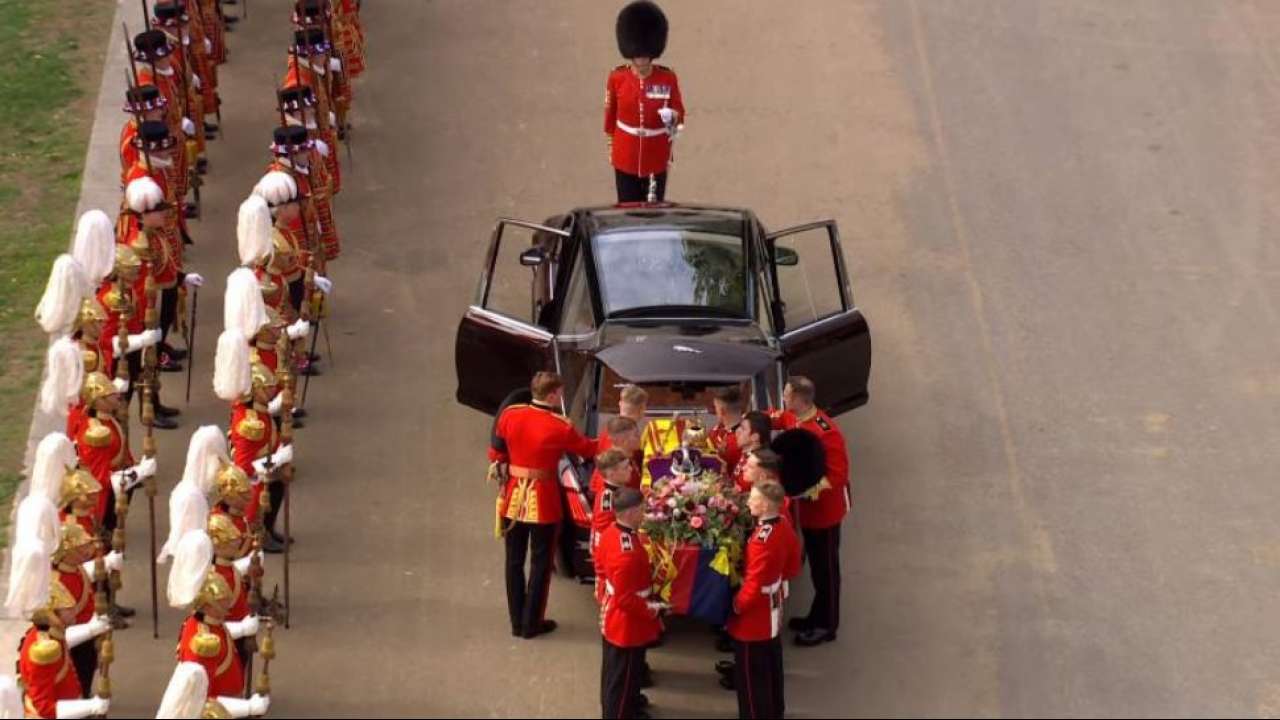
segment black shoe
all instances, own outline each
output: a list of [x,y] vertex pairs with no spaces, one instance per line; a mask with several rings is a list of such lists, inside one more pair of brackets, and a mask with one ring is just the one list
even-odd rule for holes
[[554,620],[543,620],[539,627],[532,631],[527,631],[522,635],[526,639],[531,639],[538,636],[548,634],[554,631],[558,626]]
[[263,551],[269,554],[279,554],[284,552],[284,545],[274,537],[268,533],[263,540],[261,547]]
[[308,414],[306,408],[295,407],[292,412],[292,414],[295,420],[300,419],[306,418]]
[[308,353],[308,356],[311,362],[319,362],[322,358],[321,353]]
[[803,632],[812,629],[813,625],[811,620],[807,617],[793,617],[788,622],[788,629],[797,632]]
[[211,123],[205,120],[204,125],[205,131],[207,135],[211,133],[216,134],[219,130],[219,126],[215,123]]
[[[268,534],[269,537],[273,539],[278,543],[282,545],[286,542],[284,536],[274,530],[270,530]],[[294,544],[294,539],[289,537],[288,542],[290,544]]]
[[188,350],[179,348],[175,348],[163,342],[159,344],[159,350],[167,354],[174,360],[183,360],[187,358],[189,354]]
[[299,429],[304,429],[306,426],[305,422],[299,419],[292,420],[292,428],[296,430]]
[[171,417],[162,416],[157,414],[153,417],[152,426],[157,429],[168,430],[176,429],[179,427],[179,423]]
[[171,408],[160,404],[158,402],[154,404],[155,414],[160,417],[175,417],[180,415],[181,411],[175,408]]
[[720,675],[731,676],[735,669],[736,665],[735,661],[729,660],[716,661],[715,669]]
[[345,141],[347,137],[347,129],[345,125],[337,127],[337,136],[339,140]]
[[736,690],[736,685],[732,675],[726,676],[721,675],[718,680],[721,687],[727,690],[734,691]]
[[180,372],[184,370],[183,365],[170,355],[164,352],[160,352],[157,361],[157,369],[162,372]]
[[732,641],[727,636],[722,636],[717,638],[715,645],[717,652],[730,653],[734,650]]
[[183,214],[186,219],[199,219],[199,208],[193,203],[185,203],[183,209]]
[[129,607],[120,605],[116,605],[111,609],[120,616],[125,618],[134,617],[136,614],[136,609]]
[[811,647],[836,640],[837,635],[835,631],[830,631],[820,628],[812,628],[795,636],[795,645],[802,647]]
[[[207,175],[209,167],[207,158],[197,158],[196,170],[199,175]],[[208,139],[215,139],[217,136],[208,136]]]
[[635,707],[638,710],[642,710],[649,707],[651,703],[647,696],[642,692],[636,694]]

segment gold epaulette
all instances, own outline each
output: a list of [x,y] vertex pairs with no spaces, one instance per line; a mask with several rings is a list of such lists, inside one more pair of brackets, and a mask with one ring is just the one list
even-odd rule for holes
[[260,441],[265,437],[266,425],[259,417],[257,411],[250,409],[236,426],[236,432],[251,441],[256,442]]
[[43,633],[39,633],[36,640],[29,646],[28,654],[31,661],[38,665],[50,665],[59,660],[62,654],[61,643],[49,637]]
[[96,418],[90,418],[82,437],[85,443],[91,447],[98,448],[109,447],[112,438],[112,434],[110,430],[106,425]]
[[221,650],[221,640],[219,636],[215,634],[207,632],[207,626],[200,624],[197,633],[193,635],[189,643],[189,649],[197,656],[203,658],[213,658],[218,656]]
[[114,284],[102,298],[103,303],[110,312],[121,313],[128,307],[128,300],[121,294],[116,286]]

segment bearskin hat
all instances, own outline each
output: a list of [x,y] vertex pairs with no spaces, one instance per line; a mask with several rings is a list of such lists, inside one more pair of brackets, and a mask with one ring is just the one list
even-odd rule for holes
[[616,31],[619,52],[624,58],[647,57],[654,59],[661,56],[666,47],[668,35],[668,22],[663,12],[655,3],[648,0],[637,0],[625,6],[617,16]]
[[779,433],[770,443],[770,447],[781,459],[781,482],[788,496],[795,497],[803,494],[817,484],[826,473],[826,461],[825,450],[818,436],[803,429],[796,428]]

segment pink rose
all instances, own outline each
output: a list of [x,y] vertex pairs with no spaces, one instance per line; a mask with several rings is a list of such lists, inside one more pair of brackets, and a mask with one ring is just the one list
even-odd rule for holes
[[690,521],[691,527],[695,529],[700,529],[705,525],[703,516],[694,516]]
[[707,505],[698,505],[696,508],[696,512],[701,515],[705,515],[707,512]]

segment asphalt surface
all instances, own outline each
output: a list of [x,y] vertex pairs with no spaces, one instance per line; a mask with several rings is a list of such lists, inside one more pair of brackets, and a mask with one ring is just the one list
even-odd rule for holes
[[[673,31],[664,61],[679,71],[689,113],[667,197],[752,207],[772,228],[833,215],[841,224],[856,297],[870,321],[875,349],[870,405],[840,420],[850,444],[856,509],[845,529],[845,618],[838,643],[787,652],[788,709],[797,717],[865,715],[1280,715],[1280,625],[1274,614],[1280,541],[1273,515],[1280,489],[1272,480],[1279,389],[1275,244],[1280,58],[1272,48],[1280,17],[1266,2],[881,2],[729,3],[667,3]],[[312,418],[298,437],[292,630],[278,630],[272,715],[591,716],[598,712],[599,635],[589,589],[558,580],[549,607],[562,629],[534,642],[512,640],[505,621],[500,544],[492,539],[492,492],[483,482],[488,419],[454,403],[453,330],[470,297],[495,216],[535,219],[613,197],[600,126],[602,82],[616,58],[612,2],[366,2],[370,68],[356,89],[354,153],[337,206],[345,253],[334,269],[333,361],[311,389]],[[232,61],[222,69],[225,139],[216,141],[192,265],[211,279],[201,302],[197,379],[184,430],[163,437],[170,487],[194,422],[227,422],[208,385],[222,279],[234,263],[234,210],[265,166],[274,84],[284,72],[287,4],[256,0],[232,37]],[[659,717],[731,716],[735,700],[715,685],[705,632],[684,626],[650,657],[659,685],[649,692]],[[178,612],[164,611],[160,641],[140,627],[119,635],[114,714],[153,715],[171,667]],[[125,601],[144,607],[145,554],[131,551]],[[145,546],[144,522],[131,520],[131,549]]]

